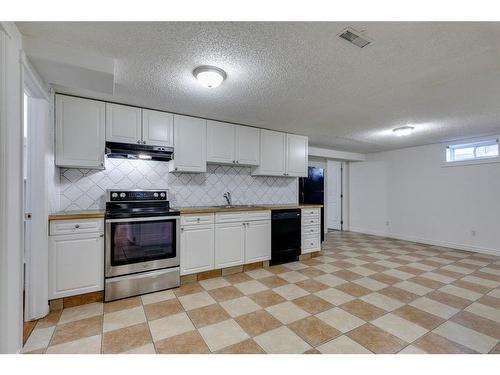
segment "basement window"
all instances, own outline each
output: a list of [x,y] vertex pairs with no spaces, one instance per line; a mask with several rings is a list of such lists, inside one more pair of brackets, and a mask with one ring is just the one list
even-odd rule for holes
[[447,146],[446,153],[446,162],[449,163],[476,161],[494,159],[498,159],[499,155],[499,140],[497,139],[490,139],[467,143],[457,144]]

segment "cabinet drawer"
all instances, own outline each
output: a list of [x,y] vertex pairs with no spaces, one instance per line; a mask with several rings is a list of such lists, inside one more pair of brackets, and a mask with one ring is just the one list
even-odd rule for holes
[[244,212],[240,211],[236,212],[220,212],[215,214],[215,222],[218,223],[239,222],[243,221],[244,219]]
[[54,220],[50,222],[50,231],[49,233],[51,236],[56,235],[72,234],[83,233],[95,233],[103,231],[104,223],[104,219],[75,219],[73,220]]
[[305,236],[313,234],[317,234],[320,233],[320,227],[317,225],[313,225],[315,226],[306,226],[302,227],[302,235]]
[[311,217],[319,217],[320,209],[318,208],[310,208],[306,209],[302,209],[302,217],[310,218]]
[[187,214],[185,215],[181,215],[181,225],[186,225],[205,224],[210,224],[214,222],[214,215],[212,214]]
[[302,226],[314,226],[314,225],[318,226],[320,225],[320,221],[319,216],[312,216],[304,217],[303,215],[302,220]]
[[306,253],[312,251],[319,251],[320,249],[320,235],[318,234],[315,234],[311,235],[304,235],[302,238],[302,253]]
[[264,211],[248,211],[244,212],[244,215],[243,220],[245,221],[266,220],[270,220],[271,218],[271,212],[270,210],[266,210]]

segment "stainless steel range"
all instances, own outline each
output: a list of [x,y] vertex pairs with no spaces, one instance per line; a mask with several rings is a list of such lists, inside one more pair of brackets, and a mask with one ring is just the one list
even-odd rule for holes
[[180,285],[179,251],[180,227],[179,223],[180,215],[179,211],[171,210],[168,198],[168,190],[107,190],[107,195],[105,219],[105,291],[104,301],[109,301],[155,291],[176,287]]

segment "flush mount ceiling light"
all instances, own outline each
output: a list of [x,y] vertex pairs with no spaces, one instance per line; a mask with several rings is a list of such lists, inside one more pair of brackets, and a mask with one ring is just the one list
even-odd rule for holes
[[214,88],[219,86],[224,80],[227,77],[226,72],[219,68],[212,66],[198,66],[193,72],[193,74],[200,83],[204,86],[208,88]]
[[414,127],[412,126],[402,126],[404,127],[400,127],[393,129],[394,134],[397,136],[406,136],[411,134],[414,129]]

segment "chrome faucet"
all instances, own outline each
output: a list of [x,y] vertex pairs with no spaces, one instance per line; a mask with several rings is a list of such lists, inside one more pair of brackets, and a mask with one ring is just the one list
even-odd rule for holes
[[230,206],[232,205],[232,201],[230,192],[227,192],[223,194],[223,196],[226,200],[228,205]]

